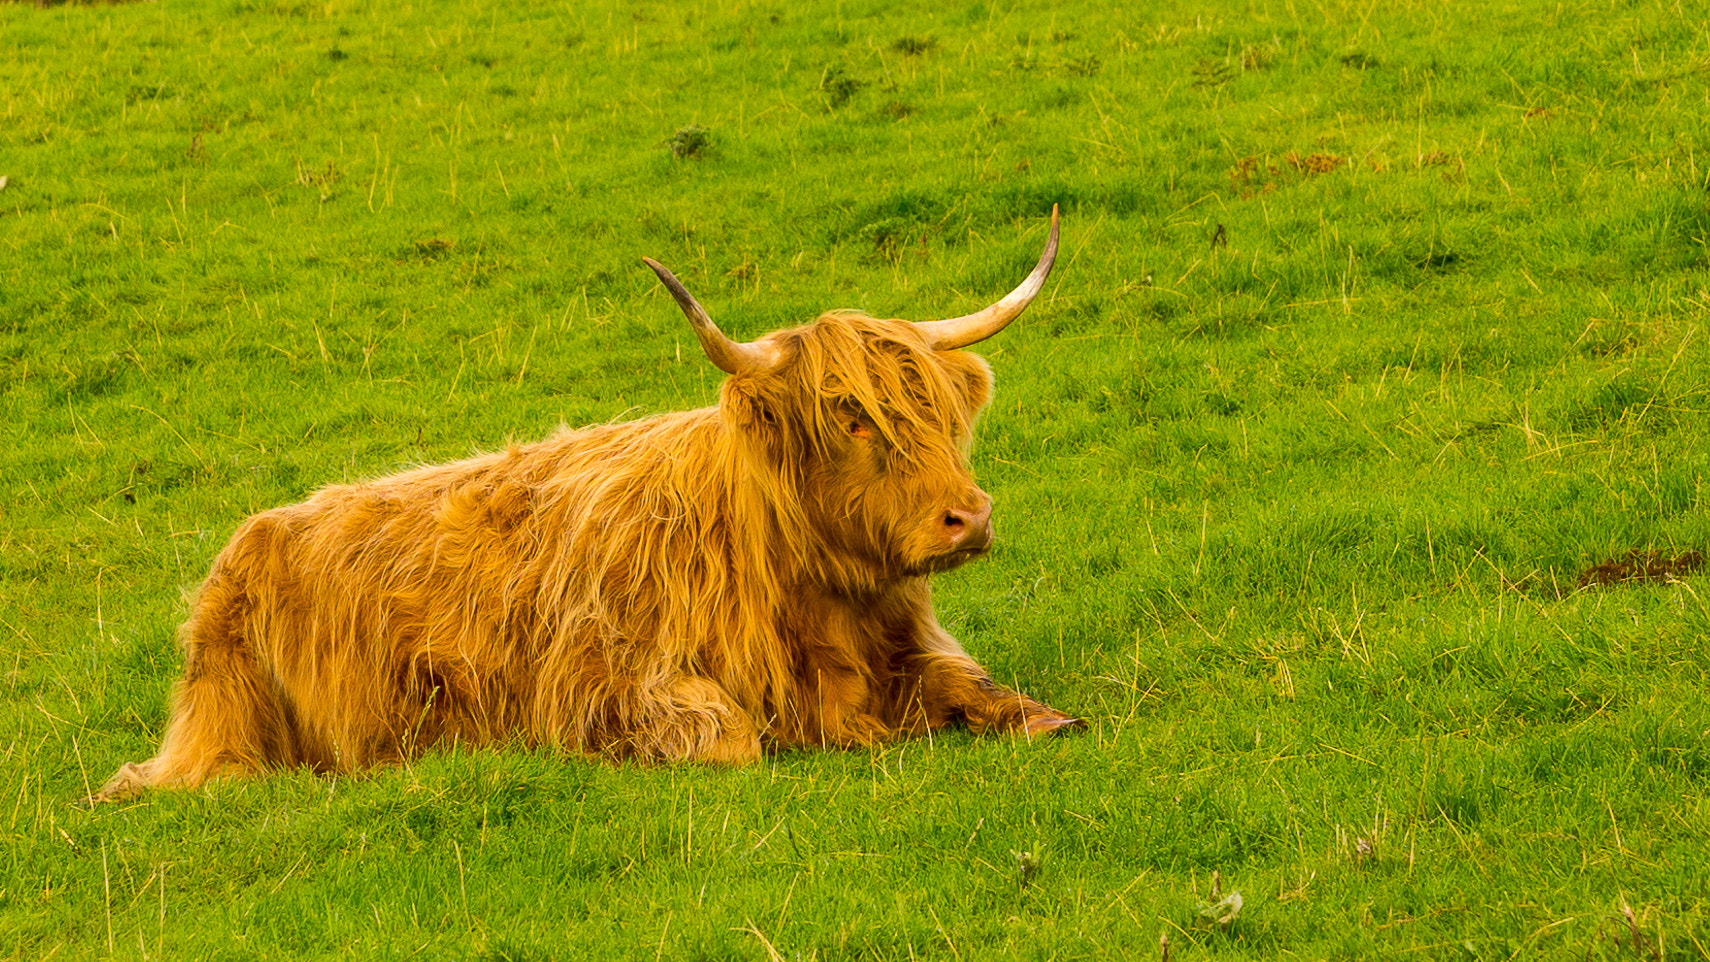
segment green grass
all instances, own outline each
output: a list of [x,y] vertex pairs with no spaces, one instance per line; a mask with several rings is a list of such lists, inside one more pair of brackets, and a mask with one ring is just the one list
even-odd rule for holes
[[[1579,572],[1628,550],[1710,549],[1710,38],[1701,9],[1666,3],[1159,3],[1134,13],[1049,3],[425,4],[162,1],[0,10],[0,834],[0,951],[19,958],[1157,958],[1166,933],[1172,958],[1703,958],[1710,955],[1710,598],[1703,579],[1578,589]],[[839,306],[923,319],[979,308],[1026,273],[1061,202],[1064,252],[1040,302],[983,350],[1000,378],[975,454],[1002,536],[993,558],[938,579],[940,616],[999,677],[1091,721],[1085,736],[1034,745],[955,733],[866,752],[788,753],[746,770],[610,767],[533,752],[443,753],[351,781],[290,773],[87,811],[72,803],[123,761],[150,755],[164,721],[184,597],[241,518],[332,483],[540,436],[556,427],[711,403],[718,379],[640,256],[675,268],[726,329],[745,338]],[[1244,906],[1226,928],[1199,919],[1215,876]]]

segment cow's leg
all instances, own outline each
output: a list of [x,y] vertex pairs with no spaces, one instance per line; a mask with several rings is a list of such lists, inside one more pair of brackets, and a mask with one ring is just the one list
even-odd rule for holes
[[1013,732],[1032,736],[1085,727],[1082,721],[992,681],[988,673],[966,653],[958,641],[940,627],[923,596],[907,611],[907,620],[892,631],[899,643],[890,656],[891,681],[883,695],[883,716],[897,726],[912,731],[936,729],[960,720],[973,732]]
[[698,676],[680,676],[665,685],[652,710],[643,717],[630,741],[639,754],[667,761],[683,760],[738,765],[756,762],[761,756],[758,731],[752,719],[713,681]]
[[785,726],[784,741],[807,746],[854,748],[870,746],[894,738],[894,730],[874,713],[872,670],[854,660],[849,646],[829,644],[803,645],[796,668],[799,717]]
[[883,641],[872,649],[871,676],[875,684],[870,701],[878,720],[894,729],[914,733],[941,728],[959,721],[975,732],[1012,732],[1031,736],[1084,727],[1085,723],[1025,695],[994,683],[987,672],[965,652],[960,643],[938,624],[932,609],[929,584],[922,578],[893,595],[874,615],[884,624]]
[[972,732],[1013,732],[1033,736],[1084,727],[1084,722],[1020,693],[996,684],[978,664],[966,656],[927,654],[916,659],[900,692],[906,700],[900,707],[907,727],[935,729],[961,719]]
[[126,764],[89,800],[96,802],[122,798],[150,787],[198,785],[217,775],[246,773],[299,761],[288,714],[276,686],[255,661],[245,635],[247,603],[240,586],[218,565],[199,593],[190,619],[186,622],[186,674],[176,688],[171,716],[159,752],[147,762]]

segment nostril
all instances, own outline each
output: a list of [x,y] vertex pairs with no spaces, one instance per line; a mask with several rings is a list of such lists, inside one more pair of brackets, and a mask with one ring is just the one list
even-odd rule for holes
[[955,512],[946,512],[943,521],[946,527],[955,530],[959,530],[965,527],[966,522],[962,516]]

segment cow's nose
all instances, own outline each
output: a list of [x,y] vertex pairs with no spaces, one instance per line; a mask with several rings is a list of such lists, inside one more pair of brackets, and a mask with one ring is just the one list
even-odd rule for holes
[[989,546],[992,540],[991,513],[991,503],[989,499],[983,499],[977,506],[948,508],[945,512],[942,521],[950,549],[954,551],[983,549]]

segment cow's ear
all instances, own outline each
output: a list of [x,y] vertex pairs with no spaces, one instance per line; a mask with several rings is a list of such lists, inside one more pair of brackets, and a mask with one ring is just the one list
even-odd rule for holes
[[723,416],[732,427],[760,442],[762,448],[774,457],[781,456],[784,444],[784,426],[778,401],[768,396],[762,385],[768,379],[738,376],[733,376],[726,379],[721,388],[721,409]]
[[977,417],[990,402],[993,396],[994,379],[990,367],[984,359],[976,355],[962,351],[953,351],[940,354],[965,400],[970,416]]

